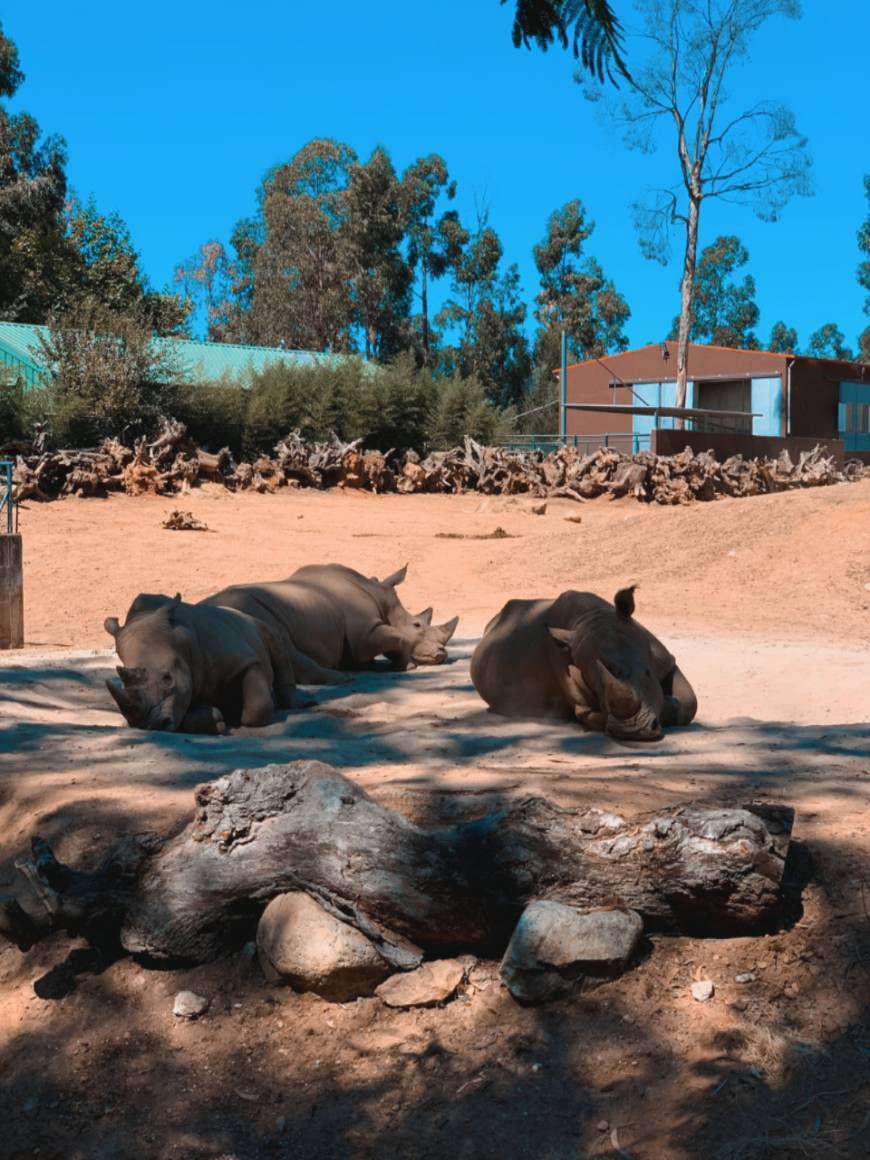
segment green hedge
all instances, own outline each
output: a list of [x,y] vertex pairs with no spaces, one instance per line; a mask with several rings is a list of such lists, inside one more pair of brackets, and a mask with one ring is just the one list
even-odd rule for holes
[[[331,367],[276,364],[253,376],[246,387],[230,381],[172,385],[161,390],[161,409],[185,423],[193,440],[212,451],[228,445],[237,458],[271,452],[276,442],[294,428],[310,439],[326,439],[333,430],[343,440],[362,438],[366,447],[385,451],[413,449],[421,453],[456,446],[466,434],[482,442],[493,442],[509,433],[513,417],[488,403],[483,386],[474,378],[434,377],[430,371],[418,367],[410,354],[383,368],[353,358]],[[52,443],[70,446],[94,441],[93,425],[88,414],[78,414],[72,400],[62,400],[48,391],[21,392],[17,387],[0,384],[0,440],[30,434],[34,419],[50,417]],[[140,416],[130,415],[129,422],[137,427]]]

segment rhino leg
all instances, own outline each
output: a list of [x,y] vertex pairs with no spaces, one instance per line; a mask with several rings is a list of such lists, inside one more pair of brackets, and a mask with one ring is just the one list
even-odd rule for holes
[[696,696],[690,684],[677,666],[664,686],[666,695],[665,702],[661,715],[661,723],[667,726],[672,725],[681,726],[688,725],[695,717],[698,705]]
[[322,666],[304,653],[290,645],[290,655],[297,682],[303,685],[334,685],[350,683],[352,678],[346,673]]
[[246,671],[242,679],[242,702],[240,722],[243,727],[261,727],[272,723],[274,708],[272,683],[258,664]]
[[227,728],[223,716],[218,708],[204,704],[194,706],[190,708],[178,727],[178,732],[200,734],[226,734]]
[[412,646],[410,642],[391,626],[386,624],[382,624],[375,627],[368,637],[367,644],[370,648],[372,659],[383,654],[388,658],[394,671],[405,671],[411,663],[412,657]]

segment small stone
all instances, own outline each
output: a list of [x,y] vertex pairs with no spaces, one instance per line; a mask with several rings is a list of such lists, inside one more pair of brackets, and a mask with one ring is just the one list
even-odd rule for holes
[[753,971],[739,973],[735,977],[735,982],[739,984],[747,984],[755,981],[757,976]]
[[379,985],[375,992],[388,1006],[398,1007],[430,1006],[450,1000],[465,977],[465,971],[461,963],[454,959],[426,962],[415,970],[395,974]]
[[543,1071],[543,1064],[539,1062],[536,1062],[531,1065],[531,1071],[536,1074]]
[[716,991],[712,980],[699,980],[692,983],[691,988],[691,993],[694,999],[699,1002],[705,1002],[711,999]]
[[610,1126],[608,1121],[605,1119],[602,1120],[597,1123],[597,1130],[603,1133],[608,1131]]
[[265,909],[257,929],[257,952],[263,972],[269,981],[286,983],[301,991],[310,991],[333,1001],[344,1001],[371,994],[377,984],[387,977],[391,969],[372,943],[357,929],[331,915],[306,893],[291,892],[274,898]]
[[544,501],[543,503],[531,505],[529,510],[532,514],[542,516],[546,514],[548,504]]
[[500,966],[501,979],[519,1002],[532,1004],[567,995],[584,976],[615,977],[623,971],[637,947],[643,931],[642,919],[633,911],[617,909],[585,913],[563,903],[541,900],[529,903],[517,924]]
[[566,515],[568,516],[563,517],[565,521],[570,522],[577,524],[582,523],[582,516],[578,514]]
[[196,1019],[208,1009],[209,1003],[208,999],[191,991],[180,991],[175,996],[173,1007],[174,1016],[187,1019]]

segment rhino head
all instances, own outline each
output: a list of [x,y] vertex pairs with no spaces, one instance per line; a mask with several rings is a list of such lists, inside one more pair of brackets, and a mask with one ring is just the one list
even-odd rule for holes
[[458,627],[458,616],[440,625],[432,625],[433,609],[428,608],[415,615],[405,609],[395,591],[396,586],[404,580],[407,572],[407,564],[403,568],[378,583],[391,591],[391,597],[389,603],[388,622],[408,639],[411,645],[411,660],[417,665],[437,665],[445,663],[448,657],[446,646]]
[[122,714],[132,727],[149,730],[176,731],[192,704],[194,683],[190,662],[192,639],[187,629],[176,623],[174,618],[182,597],[137,598],[123,627],[114,616],[106,619],[103,625],[116,642],[116,649],[122,664],[117,667],[118,680],[107,680],[106,685]]
[[576,704],[587,710],[591,707],[583,690],[593,690],[597,693],[598,709],[604,719],[603,728],[606,733],[620,740],[657,741],[663,737],[662,721],[667,701],[661,682],[655,674],[653,660],[646,635],[638,631],[633,631],[634,587],[617,592],[614,602],[616,618],[612,632],[604,632],[590,653],[588,634],[549,627],[550,636],[569,653],[569,685],[576,693]]

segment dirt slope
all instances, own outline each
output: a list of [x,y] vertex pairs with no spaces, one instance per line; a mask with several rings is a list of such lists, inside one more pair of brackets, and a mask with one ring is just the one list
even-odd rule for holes
[[[567,805],[595,802],[634,812],[672,801],[789,800],[797,809],[795,878],[803,916],[761,939],[699,940],[656,937],[624,979],[547,1008],[523,1011],[495,983],[470,991],[442,1010],[394,1012],[372,999],[342,1006],[267,988],[246,957],[188,971],[153,971],[126,959],[107,965],[58,937],[26,954],[0,950],[0,1075],[4,1157],[124,1158],[376,1157],[634,1157],[638,1160],[867,1155],[870,1069],[870,482],[863,484],[672,510],[603,501],[581,506],[559,501],[535,517],[527,500],[294,493],[263,496],[197,492],[181,500],[65,501],[24,511],[28,651],[0,662],[0,879],[13,880],[12,860],[38,828],[71,860],[90,859],[124,829],[167,825],[190,814],[192,786],[226,769],[309,754],[332,761],[387,803],[421,820],[446,820],[514,793],[542,792]],[[435,603],[437,617],[462,616],[451,665],[401,675],[365,674],[345,688],[315,690],[309,710],[278,716],[271,728],[212,739],[146,735],[122,728],[101,683],[113,664],[101,620],[123,612],[137,591],[181,591],[192,600],[231,581],[281,576],[301,564],[334,559],[380,575],[410,561],[403,597],[412,609]],[[639,614],[674,650],[700,694],[699,720],[655,747],[628,748],[568,726],[498,720],[484,711],[468,680],[468,657],[481,627],[506,598],[588,587],[606,594],[637,581]],[[172,995],[189,986],[213,1000],[205,1019],[183,1026],[171,1015]],[[213,532],[164,532],[160,520],[174,506],[190,508]],[[708,1005],[694,1003],[688,989],[696,977],[711,977],[717,993]],[[514,539],[442,538],[487,536],[498,525]]]

